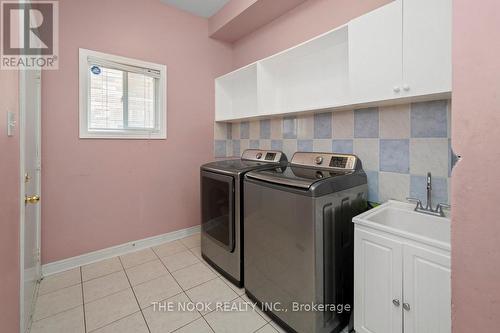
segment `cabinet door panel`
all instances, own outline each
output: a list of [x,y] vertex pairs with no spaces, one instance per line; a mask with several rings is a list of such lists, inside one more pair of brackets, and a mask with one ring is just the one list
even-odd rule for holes
[[352,103],[356,103],[385,100],[401,97],[401,92],[395,92],[393,88],[401,85],[402,77],[402,0],[397,0],[393,2],[353,20],[349,24],[349,64],[350,94]]
[[362,230],[356,229],[355,236],[355,289],[354,312],[354,326],[357,333],[398,333],[402,331],[402,308],[393,304],[393,300],[398,300],[402,302],[402,246],[399,242]]
[[451,60],[452,44],[452,0],[404,0],[403,5],[403,80],[410,90],[404,92],[407,96],[418,95],[451,91],[452,67]]
[[449,256],[434,252],[414,246],[404,245],[404,276],[403,280],[404,302],[410,305],[409,311],[404,311],[404,333],[451,333],[451,287],[450,260]]

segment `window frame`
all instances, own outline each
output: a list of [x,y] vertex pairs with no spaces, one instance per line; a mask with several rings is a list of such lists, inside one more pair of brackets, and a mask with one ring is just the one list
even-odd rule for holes
[[[79,137],[82,139],[167,139],[167,98],[166,94],[167,88],[167,67],[164,65],[144,61],[80,48],[79,51]],[[123,65],[151,69],[161,72],[157,84],[155,101],[157,113],[156,116],[158,120],[158,128],[153,130],[139,129],[104,129],[102,130],[89,128],[90,100],[90,71],[88,67],[88,61],[89,57],[105,61],[115,62]]]

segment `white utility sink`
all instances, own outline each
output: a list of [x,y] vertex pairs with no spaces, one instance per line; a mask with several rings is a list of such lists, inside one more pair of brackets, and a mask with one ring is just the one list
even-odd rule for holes
[[391,200],[375,208],[353,218],[354,223],[386,232],[417,241],[446,250],[450,250],[450,220],[448,216],[444,217],[437,217],[414,211],[415,205]]

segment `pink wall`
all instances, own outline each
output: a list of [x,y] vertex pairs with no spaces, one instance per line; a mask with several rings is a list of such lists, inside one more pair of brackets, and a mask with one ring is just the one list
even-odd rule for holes
[[[213,158],[214,78],[231,70],[231,47],[208,38],[208,20],[191,15],[162,4],[157,0],[65,0],[60,2],[60,57],[59,70],[43,72],[42,90],[43,163],[42,192],[42,262],[47,263],[115,245],[192,226],[199,224],[199,165]],[[168,140],[79,140],[78,133],[78,47],[166,64],[168,68]]]
[[500,174],[497,169],[500,162],[500,96],[500,40],[491,33],[500,31],[500,2],[496,0],[483,0],[480,6],[473,6],[469,0],[454,0],[453,59],[453,114],[452,133],[454,150],[464,157],[453,171],[452,186],[453,219],[452,228],[452,265],[453,333],[486,332],[498,332],[500,324],[500,211],[499,200]]
[[[44,71],[42,89],[42,161],[44,170],[42,180],[42,262],[47,263],[130,241],[199,224],[199,211],[197,207],[199,199],[198,169],[200,164],[213,158],[214,78],[231,70],[235,62],[239,66],[271,54],[326,31],[385,3],[390,0],[309,0],[231,46],[208,38],[208,20],[200,18],[161,4],[155,0],[126,0],[90,1],[66,0],[60,2],[60,54],[59,71]],[[168,139],[159,141],[131,140],[79,140],[78,135],[78,47],[166,64],[168,68]]]
[[7,111],[15,112],[18,121],[18,71],[0,70],[0,194],[0,293],[0,332],[17,332],[19,328],[19,283],[20,279],[19,258],[19,178],[19,131],[16,127],[15,137],[7,137]]
[[380,6],[391,2],[391,0],[309,0],[286,13],[275,20],[252,33],[235,42],[233,60],[234,68],[238,68],[252,62],[293,46],[334,28],[347,22],[351,19],[359,16]]

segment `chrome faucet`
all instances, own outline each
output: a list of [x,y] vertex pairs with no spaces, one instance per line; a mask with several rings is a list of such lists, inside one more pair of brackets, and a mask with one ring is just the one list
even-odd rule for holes
[[444,208],[450,209],[451,207],[450,205],[442,203],[438,204],[435,209],[432,206],[432,177],[430,171],[427,174],[427,183],[426,187],[427,191],[427,200],[426,207],[423,207],[422,203],[420,199],[412,198],[407,198],[408,201],[416,203],[415,211],[430,215],[444,217],[445,215],[443,209]]
[[430,172],[428,172],[427,175],[427,183],[426,187],[427,191],[427,199],[426,210],[432,210],[432,177]]

